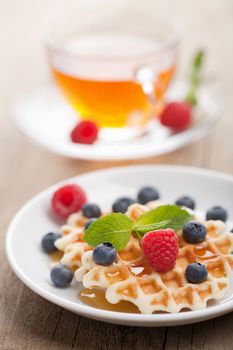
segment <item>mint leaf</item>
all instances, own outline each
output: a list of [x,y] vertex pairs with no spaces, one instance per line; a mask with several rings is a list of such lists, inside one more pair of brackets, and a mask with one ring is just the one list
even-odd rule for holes
[[113,244],[116,250],[120,250],[126,246],[129,240],[131,235],[133,222],[126,215],[119,213],[112,213],[101,218],[96,221],[90,225],[86,232],[85,231],[84,239],[89,245],[94,247],[101,243],[107,242]]
[[89,245],[94,247],[102,243],[107,242],[112,243],[117,250],[123,249],[127,244],[130,238],[132,231],[136,232],[140,239],[145,233],[153,230],[169,228],[176,230],[180,229],[188,221],[192,219],[192,216],[185,210],[175,205],[164,205],[154,209],[153,209],[145,213],[134,223],[125,214],[119,213],[113,213],[105,216],[92,223],[84,234],[84,239]]
[[198,102],[196,93],[194,89],[192,90],[190,90],[188,94],[186,96],[185,101],[189,103],[190,105],[194,107],[197,106]]
[[204,52],[205,51],[202,50],[198,51],[194,57],[192,65],[193,69],[194,70],[198,71],[199,70],[202,68],[204,57]]
[[200,50],[196,54],[193,59],[191,68],[189,85],[189,90],[185,98],[185,101],[189,102],[192,106],[196,106],[198,103],[197,93],[197,89],[199,86],[201,82],[201,72],[203,64],[204,58],[204,51]]
[[143,233],[163,228],[168,224],[170,223],[170,219],[168,219],[166,220],[160,221],[156,223],[141,225],[135,227],[134,225],[132,229],[138,233]]
[[140,216],[140,217],[133,225],[132,229],[137,233],[139,237],[142,237],[144,233],[154,230],[159,229],[171,228],[177,230],[183,227],[186,222],[191,220],[192,216],[186,210],[182,209],[178,206],[174,205],[163,205],[149,211]]

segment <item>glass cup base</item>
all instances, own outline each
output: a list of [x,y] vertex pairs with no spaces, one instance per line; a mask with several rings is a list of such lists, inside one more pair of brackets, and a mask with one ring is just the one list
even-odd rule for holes
[[111,128],[102,128],[100,131],[99,139],[104,142],[113,143],[124,142],[132,140],[148,133],[150,129],[150,123],[151,125],[150,121],[149,123],[143,127],[131,127]]

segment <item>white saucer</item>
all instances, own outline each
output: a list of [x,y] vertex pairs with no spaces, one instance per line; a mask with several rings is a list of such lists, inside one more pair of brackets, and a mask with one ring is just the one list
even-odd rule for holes
[[[155,185],[160,191],[163,200],[173,203],[176,198],[184,194],[192,195],[196,200],[198,210],[203,213],[214,204],[222,205],[228,210],[231,221],[233,217],[233,176],[195,168],[172,166],[133,166],[97,171],[66,180],[49,188],[33,198],[19,210],[9,227],[6,239],[6,250],[9,262],[18,277],[30,288],[44,298],[73,312],[90,318],[113,323],[137,326],[167,326],[194,323],[219,316],[233,310],[233,286],[223,300],[209,304],[207,308],[203,310],[182,312],[175,314],[155,314],[151,315],[116,312],[97,309],[81,303],[77,295],[82,286],[74,281],[71,287],[63,289],[57,289],[51,283],[49,277],[49,258],[41,251],[40,242],[44,234],[52,230],[57,230],[59,225],[50,214],[50,201],[52,193],[62,184],[75,182],[84,187],[90,200],[99,203],[105,209],[109,208],[114,199],[121,194],[133,196],[142,185],[148,184]],[[228,222],[230,229],[233,222]]]
[[[173,135],[170,130],[162,126],[158,121],[154,121],[149,132],[139,137],[126,141],[111,142],[100,140],[93,145],[84,145],[72,143],[69,137],[71,130],[77,122],[77,116],[75,112],[63,98],[54,85],[48,83],[45,85],[31,90],[16,98],[12,103],[10,114],[17,128],[34,141],[46,149],[58,154],[69,157],[81,159],[98,160],[122,160],[143,158],[162,154],[179,148],[203,136],[216,122],[220,116],[223,106],[223,102],[219,92],[214,84],[206,84],[201,87],[199,93],[199,107],[195,114],[195,119],[192,127],[182,132]],[[168,99],[182,99],[187,91],[187,85],[183,82],[175,82],[171,87],[168,93]]]

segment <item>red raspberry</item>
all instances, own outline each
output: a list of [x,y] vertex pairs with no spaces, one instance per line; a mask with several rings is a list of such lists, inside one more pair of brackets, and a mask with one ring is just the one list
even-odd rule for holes
[[62,187],[57,190],[53,195],[51,202],[52,209],[55,214],[62,218],[66,218],[71,214],[80,210],[85,203],[86,203],[87,199],[86,195],[83,189],[79,186],[75,184],[70,184]]
[[190,124],[192,120],[192,110],[191,105],[186,102],[171,102],[166,105],[160,117],[161,124],[167,127],[169,127],[176,130],[181,130],[187,128]]
[[70,137],[71,135],[71,140],[75,143],[89,144],[93,144],[94,142],[97,138],[98,134],[98,130],[97,126],[94,122],[86,120],[79,123],[78,123],[72,131]]
[[141,246],[145,256],[148,262],[156,271],[161,272],[165,272],[173,269],[175,265],[178,252],[178,239],[173,229],[164,229],[162,230],[158,230],[149,232],[145,234],[141,241]]

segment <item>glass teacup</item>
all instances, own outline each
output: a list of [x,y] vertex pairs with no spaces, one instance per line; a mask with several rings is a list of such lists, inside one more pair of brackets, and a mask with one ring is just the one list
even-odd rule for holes
[[49,61],[54,78],[64,95],[77,112],[80,119],[86,119],[94,121],[100,128],[106,128],[110,132],[128,138],[144,132],[150,121],[155,115],[156,106],[163,101],[166,90],[175,70],[177,49],[179,38],[174,22],[170,19],[149,11],[139,11],[136,6],[132,8],[121,6],[116,12],[110,5],[102,12],[90,14],[85,7],[71,13],[66,12],[50,21],[45,43],[48,53]]

